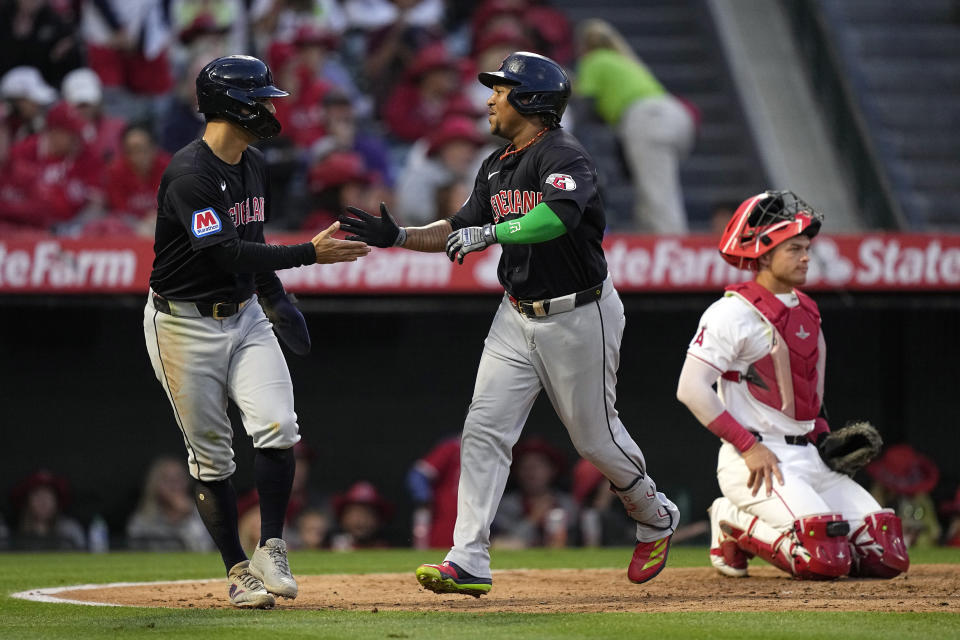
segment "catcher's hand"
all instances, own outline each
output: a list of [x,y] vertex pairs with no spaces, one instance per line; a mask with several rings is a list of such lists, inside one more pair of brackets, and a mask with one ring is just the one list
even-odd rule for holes
[[475,251],[480,251],[497,242],[496,232],[492,224],[487,224],[482,227],[475,226],[462,228],[449,234],[446,245],[446,253],[451,261],[456,260],[459,264],[463,263],[464,256],[468,253]]
[[340,227],[343,231],[352,235],[346,236],[346,240],[361,241],[369,245],[382,248],[397,246],[405,239],[405,234],[389,213],[385,204],[381,201],[380,206],[381,216],[378,218],[361,209],[351,206],[344,207],[352,216],[343,215],[339,217]]
[[311,347],[311,341],[308,329],[303,315],[295,305],[296,299],[292,294],[280,293],[268,299],[261,298],[260,302],[266,315],[273,325],[274,330],[286,345],[296,354],[302,356],[309,354]]
[[833,470],[852,477],[862,468],[878,456],[883,444],[881,436],[875,427],[867,421],[849,422],[840,429],[824,434],[820,439],[817,446],[822,459]]

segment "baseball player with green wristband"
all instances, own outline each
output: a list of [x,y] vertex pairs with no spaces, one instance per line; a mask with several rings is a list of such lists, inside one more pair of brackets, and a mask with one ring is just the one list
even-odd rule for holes
[[537,396],[545,391],[579,453],[603,473],[636,523],[637,543],[628,570],[629,579],[638,584],[654,578],[665,566],[670,539],[679,521],[679,510],[658,488],[649,474],[643,454],[620,420],[615,405],[620,343],[625,323],[623,306],[609,275],[601,243],[606,223],[591,159],[577,140],[558,125],[571,91],[566,74],[556,62],[533,53],[515,52],[506,58],[497,72],[481,73],[478,80],[493,90],[487,104],[491,132],[509,141],[483,162],[470,198],[454,215],[424,227],[399,228],[382,204],[380,218],[348,206],[351,215],[341,217],[341,226],[352,238],[377,247],[399,246],[416,251],[445,251],[450,259],[462,264],[466,256],[497,243],[503,246],[497,274],[506,291],[486,339],[462,439],[458,508],[453,547],[441,564],[424,564],[416,570],[417,581],[428,590],[480,596],[492,588],[489,532],[508,478],[512,451]]

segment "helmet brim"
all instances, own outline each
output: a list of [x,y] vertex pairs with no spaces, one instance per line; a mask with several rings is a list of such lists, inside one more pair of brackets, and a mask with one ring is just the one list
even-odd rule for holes
[[496,85],[510,85],[515,86],[521,84],[519,81],[509,78],[501,70],[496,72],[482,72],[478,74],[478,80],[485,86],[492,88]]
[[276,98],[289,96],[288,92],[279,89],[273,85],[269,85],[264,87],[245,90],[246,95],[252,98]]

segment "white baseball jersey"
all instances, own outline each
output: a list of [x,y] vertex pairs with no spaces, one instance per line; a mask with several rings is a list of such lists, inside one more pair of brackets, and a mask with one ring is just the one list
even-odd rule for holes
[[[746,301],[734,294],[728,294],[711,305],[701,317],[696,335],[689,345],[688,354],[716,368],[719,375],[728,371],[746,372],[750,365],[770,353],[774,343],[775,330],[767,319]],[[804,435],[813,429],[814,420],[795,420],[759,401],[750,393],[746,384],[721,378],[718,382],[718,392],[728,412],[745,428],[762,434],[781,435]],[[777,295],[778,299],[791,309],[799,304],[797,296],[791,293]],[[825,345],[821,342],[820,357],[821,363],[825,356]]]

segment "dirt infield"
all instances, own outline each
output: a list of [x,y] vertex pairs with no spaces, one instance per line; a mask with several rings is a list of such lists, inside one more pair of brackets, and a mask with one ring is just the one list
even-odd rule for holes
[[[916,565],[906,575],[890,580],[843,579],[830,582],[795,581],[772,567],[751,567],[749,578],[734,579],[721,576],[711,568],[668,568],[656,579],[644,585],[630,585],[623,570],[512,570],[494,572],[494,590],[481,598],[426,592],[417,584],[413,574],[380,574],[297,576],[301,592],[296,600],[279,599],[277,609],[403,611],[510,612],[516,613],[730,611],[809,610],[922,612],[941,611],[960,613],[960,573],[955,565]],[[129,586],[110,586],[60,591],[54,597],[79,601],[153,607],[190,608],[227,608],[225,581],[199,581]]]

